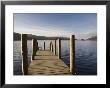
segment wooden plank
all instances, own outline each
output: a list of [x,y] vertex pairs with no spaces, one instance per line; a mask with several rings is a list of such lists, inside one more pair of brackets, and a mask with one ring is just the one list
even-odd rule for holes
[[36,60],[33,60],[28,69],[28,75],[72,75],[70,72],[69,67],[60,59],[58,59],[58,57],[54,55],[55,54],[50,51],[38,51],[36,54],[35,58],[34,59]]
[[43,51],[45,50],[40,50],[36,52],[36,56],[50,56],[55,55],[53,53],[48,50]]

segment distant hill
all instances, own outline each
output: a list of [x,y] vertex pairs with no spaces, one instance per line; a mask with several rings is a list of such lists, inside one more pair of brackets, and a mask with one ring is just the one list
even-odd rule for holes
[[97,36],[93,36],[87,39],[88,40],[97,40]]
[[14,32],[14,39],[13,37],[14,41],[22,40],[21,39],[21,34],[17,33]]
[[[69,38],[65,37],[50,37],[42,36],[38,36],[30,34],[28,34],[27,37],[28,40],[36,39],[41,40],[49,40],[47,39],[52,40],[57,40],[59,38],[65,40],[69,40]],[[14,41],[18,41],[21,40],[21,34],[17,33],[14,32]]]

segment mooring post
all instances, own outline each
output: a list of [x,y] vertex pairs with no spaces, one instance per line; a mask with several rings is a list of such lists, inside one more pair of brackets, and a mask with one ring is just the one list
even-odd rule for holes
[[55,39],[54,50],[54,55],[56,55],[56,41]]
[[51,50],[51,41],[50,43],[50,52]]
[[75,74],[75,36],[74,35],[70,35],[70,72],[73,74]]
[[52,51],[52,41],[51,43],[51,53]]
[[38,50],[38,43],[36,39],[35,40],[35,47],[36,51],[35,49],[36,53]]
[[44,51],[45,49],[45,41],[44,43]]
[[53,42],[52,44],[52,53],[53,51]]
[[21,49],[22,57],[23,57],[22,60],[22,73],[23,75],[27,75],[28,73],[28,60],[27,56],[28,52],[27,47],[27,34],[21,34],[21,47],[22,51]]
[[53,43],[51,41],[51,52],[53,52]]
[[36,42],[37,50],[38,51],[39,50],[38,41]]
[[61,59],[61,41],[62,40],[58,39],[58,58]]
[[37,40],[36,39],[32,39],[32,60],[34,60],[34,56],[36,55],[37,47]]

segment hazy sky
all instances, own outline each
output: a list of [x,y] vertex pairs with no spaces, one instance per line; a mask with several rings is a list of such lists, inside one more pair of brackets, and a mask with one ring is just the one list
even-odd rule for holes
[[76,38],[85,38],[89,37],[93,35],[96,35],[97,31],[97,14],[93,13],[19,13],[21,14],[17,13],[19,14],[14,14],[14,32],[20,33],[24,33],[33,34],[39,36],[62,36],[66,37],[65,36],[69,37],[71,33],[76,35]]

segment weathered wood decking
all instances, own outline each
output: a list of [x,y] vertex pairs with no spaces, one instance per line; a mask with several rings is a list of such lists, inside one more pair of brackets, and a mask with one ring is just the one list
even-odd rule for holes
[[[49,50],[46,50],[45,43],[46,43],[44,40],[44,47],[39,47],[39,45],[37,39],[32,39],[32,61],[29,65],[28,62],[28,54],[27,39],[27,34],[22,34],[21,37],[21,47],[22,47],[21,49],[23,58],[22,59],[22,74],[25,75],[70,75],[75,74],[75,36],[73,35],[70,36],[70,63],[69,68],[61,59],[61,40],[60,38],[56,39],[58,40],[50,41],[50,44],[47,46],[49,46]],[[57,49],[56,47],[57,45]],[[57,54],[56,52],[57,50]]]
[[38,51],[36,52],[36,56],[34,56],[34,59],[31,63],[28,68],[28,75],[72,75],[72,73],[70,71],[69,67],[60,59],[58,59],[58,56],[54,55],[54,53],[48,50],[44,50],[42,51]]

